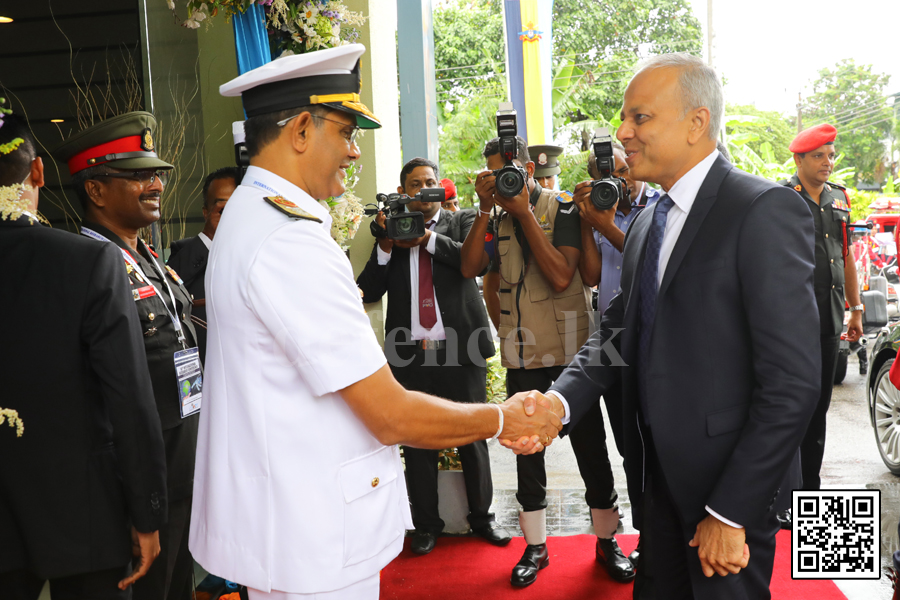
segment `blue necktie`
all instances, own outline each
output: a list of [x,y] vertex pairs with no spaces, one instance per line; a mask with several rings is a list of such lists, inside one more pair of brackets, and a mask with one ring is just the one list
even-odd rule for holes
[[650,341],[654,323],[658,291],[660,250],[665,232],[667,216],[674,203],[668,195],[664,195],[656,202],[654,212],[648,234],[645,255],[640,278],[639,365],[639,400],[644,416],[644,422],[648,424],[647,415],[648,406],[645,390],[645,376],[648,364]]

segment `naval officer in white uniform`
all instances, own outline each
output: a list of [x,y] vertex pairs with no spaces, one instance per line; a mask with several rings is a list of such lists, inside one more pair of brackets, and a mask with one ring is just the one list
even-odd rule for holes
[[522,435],[549,445],[562,423],[542,406],[533,417],[526,417],[521,402],[493,405],[460,404],[405,390],[395,381],[364,313],[349,261],[329,235],[331,218],[315,200],[343,194],[345,169],[360,156],[355,140],[358,130],[381,127],[376,117],[360,102],[358,61],[365,48],[357,44],[275,60],[220,87],[223,96],[241,96],[248,118],[244,126],[251,165],[224,212],[209,257],[206,282],[209,332],[204,408],[198,441],[190,548],[196,560],[210,572],[248,586],[250,598],[377,599],[379,594],[379,571],[401,551],[405,529],[412,527],[397,443],[426,448],[454,447],[494,436],[516,441]]

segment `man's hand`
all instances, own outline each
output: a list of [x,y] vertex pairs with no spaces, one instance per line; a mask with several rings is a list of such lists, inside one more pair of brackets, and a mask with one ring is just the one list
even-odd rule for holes
[[160,552],[160,547],[158,531],[147,533],[141,533],[132,527],[132,551],[133,555],[137,560],[132,574],[118,583],[119,590],[124,590],[145,575]]
[[850,343],[856,342],[863,336],[862,315],[862,311],[853,311],[849,319],[847,327],[847,338]]
[[[511,397],[507,402],[514,401],[521,401],[525,414],[531,417],[537,410],[539,406],[549,410],[560,419],[564,416],[564,408],[558,398],[554,395],[545,395],[535,390],[528,392],[520,392]],[[553,440],[545,440],[539,436],[521,437],[517,439],[500,436],[500,444],[518,454],[528,455],[543,451]]]
[[[393,240],[386,237],[379,237],[377,239],[379,246],[383,252],[390,253],[394,244]],[[379,211],[375,217],[375,221],[382,229],[386,229],[385,223],[386,221],[386,216],[383,211]]]
[[689,545],[698,548],[698,554],[703,572],[705,576],[711,577],[715,574],[726,577],[729,573],[736,574],[746,567],[749,561],[749,547],[745,542],[745,530],[728,525],[712,515],[708,515],[697,526],[695,534]]
[[[562,424],[559,417],[547,403],[533,400],[529,402],[529,409],[525,403],[526,393],[519,393],[508,399],[501,407],[504,414],[504,425],[500,436],[502,445],[520,453],[531,453],[538,452],[550,444],[562,428]],[[514,445],[531,451],[519,452]]]
[[577,206],[582,220],[586,221],[595,229],[603,235],[607,235],[611,228],[615,228],[615,216],[618,204],[607,210],[598,210],[593,204],[590,198],[592,186],[590,181],[585,181],[576,185],[573,195],[573,199]]
[[495,201],[512,216],[520,221],[531,214],[530,201],[530,193],[527,183],[522,189],[519,194],[512,198],[507,198],[495,193]]
[[393,241],[393,244],[400,248],[404,248],[409,249],[418,246],[425,246],[427,243],[432,233],[430,230],[426,229],[425,234],[419,238],[408,240],[397,240]]
[[482,171],[476,177],[475,186],[475,190],[480,202],[480,209],[485,212],[489,212],[495,203],[495,178],[491,171]]

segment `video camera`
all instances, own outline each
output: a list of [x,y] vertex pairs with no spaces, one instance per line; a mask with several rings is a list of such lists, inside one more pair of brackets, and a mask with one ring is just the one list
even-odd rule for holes
[[596,159],[597,169],[600,175],[600,179],[593,181],[590,198],[594,206],[599,210],[607,210],[615,206],[617,202],[628,194],[627,184],[624,179],[613,176],[615,163],[613,153],[612,138],[607,128],[596,128],[592,142],[594,155]]
[[383,211],[386,212],[385,226],[381,227],[374,219],[370,222],[371,233],[377,238],[386,237],[392,240],[410,240],[419,238],[425,235],[425,227],[424,214],[418,211],[406,212],[405,208],[407,204],[414,201],[431,202],[443,202],[445,198],[445,190],[442,186],[437,188],[423,188],[413,197],[398,193],[376,195],[376,204],[368,204],[364,210],[365,214],[371,216]]
[[491,172],[495,177],[495,189],[498,194],[507,198],[512,198],[518,195],[524,188],[528,172],[522,167],[515,165],[512,161],[517,158],[517,114],[511,102],[504,102],[499,105],[496,115],[497,131],[499,142],[499,152],[506,162],[506,166]]

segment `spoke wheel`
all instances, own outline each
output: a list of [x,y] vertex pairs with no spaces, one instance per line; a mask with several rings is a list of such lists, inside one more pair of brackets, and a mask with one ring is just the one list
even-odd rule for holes
[[874,431],[880,455],[885,464],[893,474],[900,475],[900,391],[890,382],[889,373],[892,363],[888,362],[882,366],[877,376],[874,393],[873,414]]

